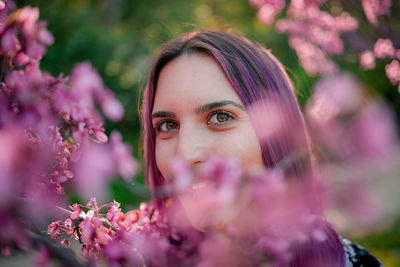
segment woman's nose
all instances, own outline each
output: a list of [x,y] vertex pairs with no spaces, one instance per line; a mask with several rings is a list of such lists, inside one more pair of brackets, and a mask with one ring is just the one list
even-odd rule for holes
[[177,146],[177,155],[188,164],[194,167],[200,163],[203,162],[205,154],[207,151],[206,141],[200,128],[193,125],[187,125],[189,126],[184,126],[180,128],[179,133],[179,138]]

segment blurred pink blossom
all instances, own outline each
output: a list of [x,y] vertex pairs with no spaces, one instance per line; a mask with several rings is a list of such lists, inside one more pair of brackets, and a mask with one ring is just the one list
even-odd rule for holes
[[[39,21],[38,23],[39,13],[39,8],[25,7],[15,12],[13,16],[8,20],[8,24],[1,33],[2,37],[1,44],[4,51],[13,63],[18,66],[36,62],[43,56],[46,51],[46,47],[50,45],[54,42],[53,36],[46,30],[46,23]],[[20,39],[16,38],[20,35]]]
[[394,119],[392,113],[387,107],[380,103],[376,103],[368,106],[360,113],[358,118],[349,128],[348,133],[350,138],[349,145],[352,149],[353,157],[363,160],[376,161],[376,162],[390,159],[394,157],[398,146],[396,130]]
[[84,98],[83,101],[87,102],[88,105],[93,104],[89,100],[90,94],[98,90],[102,90],[104,86],[100,76],[88,62],[84,62],[79,64],[75,66],[71,74],[70,83],[70,89],[71,93],[75,96]]
[[72,204],[74,205],[69,207],[75,212],[71,213],[70,218],[73,220],[78,219],[80,215],[82,211],[83,211],[81,206],[77,204]]
[[393,59],[391,63],[386,65],[385,68],[386,75],[389,79],[392,84],[395,85],[399,84],[400,80],[400,66],[399,61]]
[[79,192],[84,199],[89,199],[93,196],[95,196],[99,199],[106,199],[108,194],[107,187],[107,183],[114,173],[114,164],[110,155],[108,148],[101,145],[87,142],[87,143],[81,145],[81,154],[79,159],[76,163],[74,167],[75,178],[74,181]]
[[91,222],[91,219],[88,215],[86,218],[84,218],[81,224],[81,239],[83,243],[91,243],[94,237],[94,233],[95,227]]
[[261,23],[268,25],[273,23],[275,20],[275,18],[280,12],[281,11],[276,9],[276,8],[269,4],[265,4],[258,10],[257,15],[257,17]]
[[345,165],[323,166],[322,169],[324,184],[324,194],[322,195],[324,199],[324,204],[328,218],[340,228],[346,230],[367,229],[377,224],[382,222],[384,211],[384,204],[374,190],[370,177],[367,174],[373,172],[372,169],[363,171],[357,171],[357,167]]
[[374,46],[374,52],[376,57],[378,58],[393,57],[395,52],[392,41],[389,39],[385,39],[379,38],[376,42]]
[[122,142],[122,137],[120,133],[116,131],[112,131],[110,140],[112,148],[112,155],[119,174],[125,179],[128,180],[134,177],[137,173],[139,169],[139,165],[132,155],[132,151],[131,151],[130,147]]
[[359,59],[361,67],[366,70],[370,69],[374,69],[375,67],[375,57],[373,52],[371,51],[365,51],[360,55]]
[[48,233],[53,239],[58,240],[60,236],[60,232],[62,228],[62,222],[60,221],[55,221],[57,222],[52,222],[48,227],[47,233],[48,231]]
[[[291,0],[287,10],[287,19],[279,19],[276,23],[276,30],[289,34],[289,44],[296,52],[299,58],[300,63],[309,75],[313,76],[319,74],[333,74],[337,69],[333,61],[328,58],[329,55],[338,55],[343,53],[344,45],[340,35],[342,33],[356,30],[358,27],[358,21],[347,12],[343,12],[338,16],[334,17],[329,13],[321,10],[320,5],[325,1],[315,0]],[[252,6],[259,9],[257,15],[259,20],[265,24],[270,24],[274,22],[277,15],[280,14],[285,7],[285,1],[249,1]]]
[[111,120],[116,121],[122,118],[123,114],[123,108],[119,101],[117,101],[111,91],[105,88],[100,76],[88,62],[83,62],[85,63],[78,64],[71,73],[70,88],[71,92],[75,100],[80,102],[81,106],[85,107],[89,110],[94,109],[95,100],[99,102],[105,115]]
[[352,17],[349,13],[345,12],[342,12],[339,16],[335,17],[335,26],[334,26],[339,32],[342,31],[352,31],[357,30],[358,26],[359,26],[358,21],[356,18]]
[[255,8],[259,8],[263,5],[265,1],[263,0],[249,0],[249,4],[253,7]]
[[118,227],[116,226],[113,225],[116,225],[115,221],[118,217],[121,211],[120,207],[120,203],[119,203],[114,200],[112,204],[110,206],[106,215],[106,218],[110,221],[114,227]]
[[395,57],[398,59],[400,59],[400,49],[397,49],[395,53]]
[[99,212],[99,208],[97,202],[96,197],[92,197],[88,203],[87,204],[88,207],[92,209],[95,213],[98,213]]
[[275,17],[281,13],[285,6],[285,1],[283,0],[250,0],[250,5],[258,9],[257,16],[260,22],[267,25],[274,23],[275,19]]
[[188,189],[189,186],[194,178],[192,171],[188,165],[181,159],[180,158],[176,158],[172,163],[172,175],[175,177],[173,183],[175,192],[181,192]]
[[111,93],[105,93],[101,95],[101,101],[100,99],[102,110],[106,117],[113,121],[117,121],[121,119],[122,118],[124,113],[124,109],[121,103],[117,100],[114,97]]
[[391,0],[363,0],[361,1],[364,12],[369,22],[375,26],[379,25],[378,24],[378,16],[383,15],[389,15],[390,13]]
[[[46,29],[46,23],[39,21],[39,9],[27,7],[8,15],[15,7],[13,1],[0,1],[0,40],[2,63],[2,80],[0,84],[0,177],[0,213],[2,220],[2,227],[0,231],[0,242],[3,249],[11,245],[16,248],[28,249],[37,243],[31,242],[31,231],[36,232],[46,218],[60,212],[56,206],[64,206],[61,196],[64,192],[63,183],[76,176],[75,181],[83,197],[98,193],[101,199],[107,180],[119,171],[122,176],[131,178],[136,172],[137,165],[128,146],[122,143],[122,138],[113,137],[113,144],[105,144],[101,147],[96,143],[105,143],[109,139],[104,132],[103,121],[98,109],[101,108],[105,116],[112,120],[119,120],[123,114],[123,108],[110,90],[105,88],[100,77],[89,63],[78,64],[72,72],[71,79],[61,76],[55,77],[40,70],[39,63],[48,46],[54,42],[53,37]],[[94,198],[84,207],[74,204],[69,218],[62,223],[58,222],[51,224],[48,229],[48,233],[58,240],[61,230],[72,237],[61,242],[69,247],[71,238],[82,239],[89,242],[84,245],[83,252],[87,254],[96,253],[99,249],[98,244],[91,244],[94,233],[89,230],[102,224],[97,217],[99,208]],[[83,230],[78,234],[76,227],[81,221]],[[123,214],[113,221],[124,220]],[[101,231],[106,239],[108,231]],[[130,221],[137,220],[131,215]]]
[[13,175],[14,164],[19,156],[19,152],[22,149],[23,145],[20,139],[18,138],[20,134],[19,131],[14,131],[14,129],[0,129],[0,145],[1,149],[0,158],[0,203],[5,206],[9,200],[13,199],[9,196],[12,196],[13,192],[16,188],[14,188]]
[[317,82],[314,88],[314,94],[307,109],[308,114],[314,119],[320,122],[325,122],[339,115],[339,113],[343,113],[355,110],[359,107],[363,96],[360,84],[351,76],[348,74],[339,74],[331,76],[325,76],[324,78]]
[[320,73],[327,74],[332,74],[337,71],[337,67],[335,63],[328,58],[322,49],[312,43],[307,41],[300,37],[289,37],[289,44],[296,52],[299,58],[301,66],[306,70],[308,74],[313,76]]
[[[282,111],[279,110],[277,105],[271,101],[260,101],[258,102],[252,103],[248,110],[249,116],[255,129],[257,137],[261,140],[267,140],[273,136],[275,136],[281,130],[283,126],[283,122]],[[268,123],[264,123],[267,117]]]

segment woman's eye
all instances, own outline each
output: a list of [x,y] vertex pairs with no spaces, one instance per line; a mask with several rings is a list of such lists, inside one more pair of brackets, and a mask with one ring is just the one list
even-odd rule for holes
[[208,121],[208,124],[219,125],[223,125],[228,123],[234,119],[235,118],[231,113],[224,111],[215,111],[210,117]]
[[179,129],[179,125],[176,122],[172,121],[161,121],[157,126],[157,130],[160,132],[170,132],[174,130]]

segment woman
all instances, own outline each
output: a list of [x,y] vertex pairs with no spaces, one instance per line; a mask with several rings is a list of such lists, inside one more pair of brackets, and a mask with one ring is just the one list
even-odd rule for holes
[[[178,157],[195,170],[201,167],[209,154],[234,158],[246,171],[255,173],[263,168],[283,168],[287,179],[306,186],[313,172],[312,161],[306,127],[291,83],[279,61],[268,51],[260,45],[232,34],[220,31],[208,31],[188,33],[167,44],[154,63],[144,96],[143,115],[144,137],[144,146],[147,182],[153,197],[162,210],[165,202],[161,189],[171,174],[171,165],[174,158]],[[310,241],[307,245],[293,248],[294,257],[290,261],[291,266],[324,266],[328,263],[332,266],[342,266],[362,263],[369,254],[363,250],[358,253],[348,254],[349,247],[355,244],[343,245],[336,232],[326,223],[320,220],[327,239],[321,243]],[[370,256],[368,266],[379,266],[379,262]],[[270,111],[263,120],[259,120],[266,108]],[[274,128],[274,117],[279,119]],[[366,257],[360,257],[364,253]]]

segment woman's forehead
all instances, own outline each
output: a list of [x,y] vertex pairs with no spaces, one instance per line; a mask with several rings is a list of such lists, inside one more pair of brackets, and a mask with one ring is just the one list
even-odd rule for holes
[[226,76],[216,62],[210,56],[199,53],[188,55],[183,55],[169,62],[162,70],[158,80],[154,104],[154,108],[190,104],[203,105],[208,102],[212,102],[224,100],[229,100],[242,103]]

